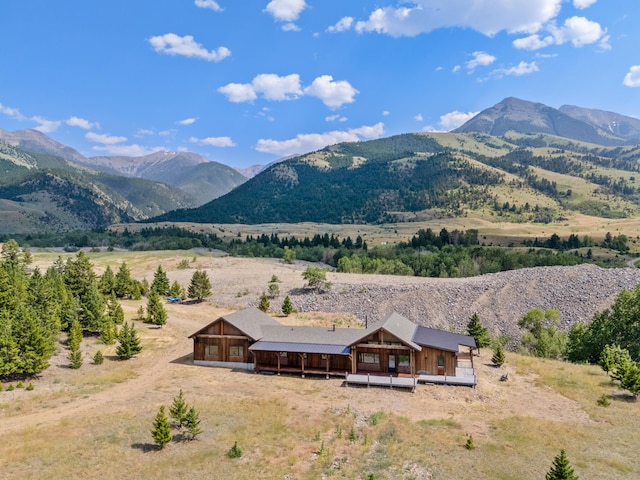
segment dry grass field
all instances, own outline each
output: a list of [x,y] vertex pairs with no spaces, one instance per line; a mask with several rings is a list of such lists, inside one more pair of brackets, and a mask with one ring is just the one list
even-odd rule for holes
[[[136,322],[145,350],[130,361],[117,361],[113,349],[86,338],[83,343],[84,365],[78,370],[69,370],[63,345],[49,368],[33,381],[34,390],[18,389],[0,391],[0,477],[8,479],[77,479],[94,478],[283,479],[356,478],[397,479],[543,479],[559,449],[564,448],[581,479],[640,479],[640,405],[616,389],[599,368],[507,354],[507,364],[499,369],[489,366],[490,351],[484,350],[477,360],[479,387],[420,386],[415,393],[389,389],[345,387],[340,379],[261,375],[228,369],[193,366],[191,359],[192,344],[187,336],[230,309],[216,304],[217,291],[210,301],[197,305],[166,305],[169,323],[160,329]],[[233,258],[217,259],[192,257],[192,266],[210,267],[216,279],[225,279],[226,297],[249,290],[255,296],[257,285],[265,285],[273,274],[301,284],[302,265],[286,265],[271,261]],[[156,450],[150,434],[153,418],[162,404],[168,408],[180,389],[199,413],[204,432],[194,441],[182,442],[179,436],[163,450]],[[160,262],[172,281],[177,279],[186,285],[193,269],[179,270],[176,264],[189,252],[116,253],[90,254],[97,270],[126,261],[135,277],[151,279]],[[350,320],[319,312],[281,320],[312,325]],[[54,253],[35,253],[36,264],[47,266],[58,256]],[[133,318],[141,302],[123,302],[127,319]],[[236,440],[244,455],[230,460],[226,454]],[[103,365],[92,365],[91,358],[98,348],[106,354]],[[468,433],[474,436],[475,451],[464,448]],[[599,406],[597,401],[604,394],[610,397],[611,406]],[[510,375],[507,383],[499,380],[503,373]]]

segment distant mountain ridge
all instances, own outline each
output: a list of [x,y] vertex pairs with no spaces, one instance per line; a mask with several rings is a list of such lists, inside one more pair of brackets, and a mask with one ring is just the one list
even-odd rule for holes
[[[527,134],[538,133],[549,134],[595,144],[609,146],[629,144],[640,139],[640,121],[632,118],[617,114],[578,107],[563,106],[560,110],[545,105],[512,97],[508,97],[497,104],[480,112],[460,127],[452,131],[452,133],[464,133],[477,132],[497,136],[501,136],[509,132]],[[627,134],[622,136],[620,128],[613,128],[613,120],[614,116]]]

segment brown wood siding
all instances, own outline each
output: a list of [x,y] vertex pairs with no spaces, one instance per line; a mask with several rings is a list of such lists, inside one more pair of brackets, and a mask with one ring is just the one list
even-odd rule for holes
[[[227,336],[244,336],[242,332],[225,321],[221,319],[213,323],[204,331],[200,332],[194,338],[194,360],[228,362],[251,363],[254,359],[248,349],[250,343],[248,339],[228,338],[224,338]],[[206,355],[207,345],[218,345],[218,355]],[[231,347],[242,347],[242,355],[238,356],[231,356]],[[207,335],[224,335],[219,338],[208,338]]]
[[424,373],[431,375],[438,375],[438,358],[442,358],[444,361],[444,372],[441,368],[440,373],[450,376],[455,376],[456,360],[455,353],[424,346],[421,352],[416,352],[416,372]]

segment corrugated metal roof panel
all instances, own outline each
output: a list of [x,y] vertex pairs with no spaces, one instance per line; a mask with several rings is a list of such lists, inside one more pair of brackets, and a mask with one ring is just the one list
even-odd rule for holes
[[422,326],[418,326],[413,337],[413,341],[419,345],[437,348],[444,350],[456,352],[458,351],[460,345],[476,348],[476,344],[473,336],[459,334],[431,328]]
[[323,354],[340,355],[348,355],[350,352],[350,347],[346,345],[323,344],[319,344],[292,342],[264,341],[260,340],[249,347],[249,350],[254,351],[286,352],[297,353]]

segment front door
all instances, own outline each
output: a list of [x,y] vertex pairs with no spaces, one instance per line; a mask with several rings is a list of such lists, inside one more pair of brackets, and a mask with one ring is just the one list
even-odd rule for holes
[[388,368],[390,373],[395,373],[397,372],[396,365],[396,355],[394,354],[389,354],[388,359]]

